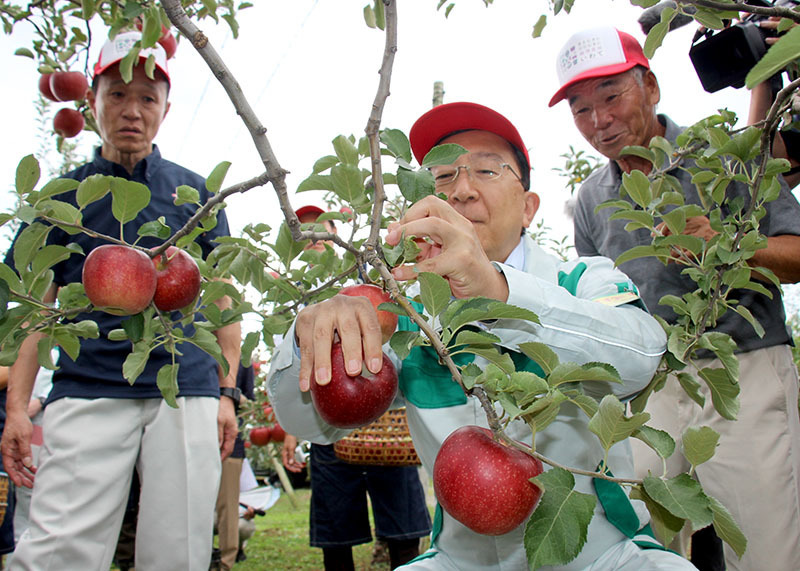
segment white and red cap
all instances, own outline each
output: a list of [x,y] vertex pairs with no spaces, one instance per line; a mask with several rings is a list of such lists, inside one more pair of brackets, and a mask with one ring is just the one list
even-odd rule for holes
[[[113,39],[109,39],[102,47],[98,60],[94,67],[93,77],[97,77],[106,71],[110,67],[119,62],[125,57],[136,42],[141,40],[141,33],[137,31],[128,31],[116,35]],[[150,55],[154,55],[155,65],[165,76],[169,84],[170,80],[168,69],[166,52],[162,46],[157,43],[154,47],[140,50],[139,55],[139,60],[146,60]]]
[[416,120],[409,133],[409,140],[414,156],[421,165],[425,155],[444,138],[453,133],[468,130],[479,130],[494,133],[507,141],[521,152],[530,167],[530,161],[527,149],[517,129],[509,120],[499,113],[485,106],[469,102],[455,102],[436,106],[428,111]]
[[580,31],[569,38],[558,55],[556,65],[560,87],[549,103],[550,108],[564,98],[566,90],[576,83],[586,79],[615,75],[629,70],[638,65],[649,69],[650,65],[639,43],[633,36],[609,26]]

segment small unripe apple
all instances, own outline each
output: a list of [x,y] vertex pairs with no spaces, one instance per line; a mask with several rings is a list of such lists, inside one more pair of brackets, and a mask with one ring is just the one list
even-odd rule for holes
[[172,311],[185,307],[195,300],[200,290],[201,280],[200,272],[197,264],[191,256],[182,249],[170,245],[166,251],[151,261],[156,269],[157,283],[153,302],[160,311]]
[[328,384],[320,385],[313,381],[310,388],[312,402],[320,417],[330,425],[340,428],[355,428],[369,424],[386,412],[397,394],[398,386],[398,377],[394,366],[384,353],[381,371],[374,375],[364,368],[358,376],[349,376],[345,369],[341,345],[337,342],[333,344],[331,358],[331,379]]
[[271,427],[265,426],[259,426],[261,427],[256,427],[250,430],[249,437],[250,442],[254,445],[259,446],[265,446],[269,442],[272,430]]
[[65,138],[69,138],[77,136],[83,130],[85,123],[83,115],[77,110],[69,108],[63,108],[58,111],[54,117],[53,122],[53,128],[55,132]]
[[445,511],[464,525],[477,533],[488,535],[500,535],[511,532],[528,518],[538,503],[543,490],[528,480],[542,473],[542,462],[522,451],[496,441],[488,429],[471,425],[458,428],[445,439],[436,457],[432,476],[436,498]]
[[54,97],[59,101],[72,101],[82,99],[85,97],[88,87],[88,83],[84,74],[80,72],[64,72],[58,71],[51,74],[50,81],[50,90]]
[[397,327],[398,319],[398,315],[388,311],[376,309],[382,302],[391,303],[392,301],[391,296],[384,289],[372,284],[356,284],[342,288],[338,294],[354,297],[365,297],[370,301],[377,311],[378,319],[381,329],[383,343],[386,343],[395,331]]
[[51,73],[44,73],[46,74],[41,74],[38,83],[38,88],[43,97],[49,100],[54,102],[58,101],[51,91],[50,86],[50,79],[52,75]]
[[145,309],[153,298],[156,286],[156,272],[150,257],[142,251],[123,245],[105,244],[91,250],[84,263],[82,271],[82,281],[87,297],[96,308],[117,315],[130,315],[138,313]]

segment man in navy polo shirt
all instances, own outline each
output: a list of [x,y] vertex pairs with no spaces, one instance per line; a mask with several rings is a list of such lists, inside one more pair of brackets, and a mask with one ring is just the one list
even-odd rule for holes
[[[122,375],[122,365],[130,350],[130,343],[108,340],[108,332],[120,327],[122,318],[101,312],[76,317],[98,322],[100,338],[81,341],[80,356],[74,361],[62,351],[55,374],[43,425],[44,443],[38,468],[32,465],[30,450],[31,424],[25,412],[37,368],[36,335],[27,338],[11,371],[6,426],[1,447],[7,471],[16,485],[36,485],[32,499],[29,529],[21,536],[9,569],[63,570],[109,569],[135,468],[142,480],[136,546],[136,567],[151,570],[207,570],[212,546],[213,514],[220,472],[220,455],[230,454],[237,431],[233,398],[220,398],[221,388],[234,387],[240,344],[240,325],[229,325],[214,332],[230,367],[224,378],[214,359],[190,343],[180,345],[177,410],[166,405],[156,384],[157,371],[172,358],[165,350],[154,349],[143,373],[132,386]],[[190,205],[175,206],[172,198],[178,185],[188,185],[199,190],[201,202],[210,198],[202,177],[162,158],[153,140],[168,110],[169,75],[162,47],[142,51],[129,84],[122,80],[119,62],[141,36],[138,32],[125,32],[103,45],[87,98],[103,141],[92,161],[65,175],[78,181],[99,173],[145,184],[151,190],[150,204],[122,230],[126,241],[132,243],[141,224],[163,216],[173,232],[183,226],[195,211]],[[110,195],[83,209],[84,225],[103,235],[120,235],[119,223],[111,215]],[[55,301],[58,286],[81,281],[83,257],[74,256],[54,268],[55,279],[45,301]],[[52,243],[78,243],[86,254],[104,242],[82,233],[71,237],[54,228],[48,240]],[[229,234],[225,214],[220,211],[217,226],[197,239],[205,257],[211,250],[216,237]],[[143,62],[151,53],[156,61],[154,80],[147,77]],[[144,237],[137,244],[146,247],[158,246],[158,240]]]

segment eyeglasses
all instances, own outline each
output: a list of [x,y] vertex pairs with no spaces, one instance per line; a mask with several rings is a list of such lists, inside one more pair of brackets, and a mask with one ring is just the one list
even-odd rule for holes
[[469,165],[446,165],[431,167],[431,171],[437,188],[449,186],[455,182],[459,175],[461,169],[464,169],[472,180],[485,183],[490,183],[498,180],[503,175],[503,169],[507,168],[517,179],[521,181],[520,177],[514,170],[511,165],[489,157],[479,157],[471,160]]

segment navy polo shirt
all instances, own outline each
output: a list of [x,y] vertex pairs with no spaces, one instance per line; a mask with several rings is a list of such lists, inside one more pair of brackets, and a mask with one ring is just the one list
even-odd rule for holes
[[[99,338],[81,340],[80,354],[75,362],[62,350],[53,379],[53,387],[47,402],[64,397],[93,398],[160,398],[161,394],[156,384],[157,372],[162,366],[171,362],[170,354],[160,347],[152,351],[145,369],[132,386],[122,375],[122,364],[132,349],[129,341],[111,341],[107,337],[111,330],[120,328],[124,317],[97,311],[78,315],[74,321],[90,319],[98,322]],[[94,160],[63,176],[80,181],[95,174],[116,176],[144,184],[151,192],[150,202],[132,222],[126,224],[123,230],[125,241],[131,244],[137,240],[137,230],[145,222],[153,221],[163,216],[167,225],[175,232],[195,213],[197,206],[189,204],[177,206],[173,203],[176,186],[187,185],[199,190],[201,202],[205,202],[212,194],[206,190],[203,177],[161,157],[158,149],[154,144],[152,153],[137,164],[132,175],[124,167],[100,157],[100,147],[95,150]],[[177,356],[179,396],[219,396],[219,381],[217,363],[211,356],[189,343],[181,343],[178,347],[181,355]],[[89,205],[83,211],[83,225],[104,235],[119,236],[119,223],[111,214],[111,193]],[[75,255],[53,267],[57,286],[80,281],[85,256]],[[54,244],[78,243],[86,254],[105,242],[82,233],[71,236],[55,227],[50,233],[48,242]],[[230,234],[224,210],[217,214],[217,226],[196,239],[205,257],[213,248],[216,237]],[[152,236],[138,240],[138,245],[149,248],[157,246],[163,241]],[[75,204],[75,191],[59,195],[59,199]],[[14,264],[10,251],[5,258],[8,265]],[[186,336],[192,333],[191,325],[185,328]]]

